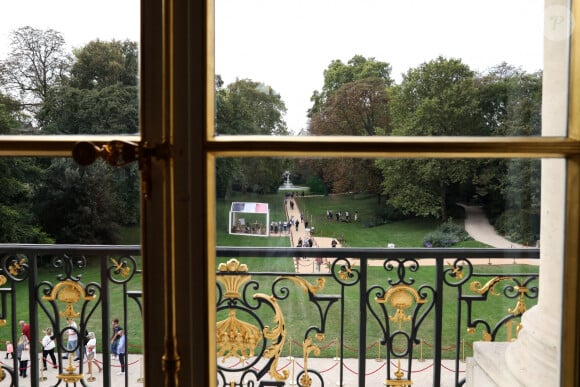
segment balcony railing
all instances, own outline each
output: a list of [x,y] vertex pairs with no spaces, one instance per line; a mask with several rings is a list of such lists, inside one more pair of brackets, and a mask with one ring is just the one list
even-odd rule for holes
[[[368,375],[381,372],[381,385],[404,386],[413,384],[419,371],[425,368],[425,358],[432,362],[432,382],[423,385],[442,385],[442,369],[452,373],[450,383],[458,387],[465,382],[460,365],[470,353],[470,344],[476,340],[498,341],[511,340],[516,337],[521,315],[537,301],[539,249],[416,249],[290,248],[286,249],[223,247],[217,249],[218,262],[216,300],[218,321],[216,326],[218,378],[219,386],[280,386],[287,385],[314,386],[345,385],[348,377],[352,386],[378,385]],[[278,266],[273,260],[290,261],[290,271],[267,270]],[[382,362],[383,366],[370,370],[366,369],[369,358]],[[320,358],[330,359],[335,363],[321,362]],[[522,266],[508,266],[503,263],[518,264]]]
[[[35,386],[51,377],[50,385],[79,385],[88,386],[87,382],[95,382],[98,375],[98,385],[111,386],[111,355],[109,339],[112,335],[111,319],[119,317],[121,326],[128,332],[126,336],[128,352],[141,352],[142,336],[140,246],[24,245],[1,244],[0,249],[0,336],[2,344],[7,340],[14,343],[14,352],[22,332],[18,321],[24,321],[30,325],[30,355],[28,379],[20,379],[18,373],[19,364],[16,357],[4,359],[1,369],[1,383],[9,386],[30,385]],[[54,334],[57,374],[44,372],[36,354],[43,353],[40,341],[44,335],[42,331],[49,326]],[[103,372],[98,374],[87,359],[83,340],[87,331],[94,331],[98,340],[98,360],[102,362]],[[71,316],[77,325],[78,347],[67,349],[68,326],[66,321]],[[125,386],[130,385],[127,373],[124,378]],[[73,361],[78,354],[78,362]]]
[[[425,359],[432,361],[432,385],[441,385],[443,362],[452,362],[454,386],[463,384],[460,364],[469,353],[469,344],[476,340],[510,340],[516,336],[519,317],[534,303],[538,293],[538,249],[444,249],[261,248],[217,247],[216,322],[218,381],[221,386],[342,385],[355,372],[357,386],[374,385],[367,375],[381,373],[383,384],[401,386],[413,382]],[[31,324],[30,354],[41,353],[40,341],[44,327],[51,327],[55,335],[58,372],[51,385],[92,382],[84,350],[80,351],[80,362],[72,364],[73,350],[66,348],[67,317],[74,317],[78,326],[79,346],[86,331],[94,331],[98,338],[98,352],[102,353],[103,371],[99,385],[112,386],[110,344],[112,318],[119,317],[126,331],[129,352],[140,353],[142,343],[140,246],[16,245],[0,245],[0,340],[16,342],[21,335],[20,319]],[[18,360],[5,359],[1,366],[3,383],[16,386],[23,385],[17,374]],[[36,387],[45,376],[38,361],[30,361],[29,382]],[[368,369],[366,359],[381,360],[381,369]],[[320,359],[330,359],[334,373],[330,376]],[[137,384],[124,376],[124,386]],[[498,311],[481,305],[498,304]],[[522,266],[506,266],[503,262]]]

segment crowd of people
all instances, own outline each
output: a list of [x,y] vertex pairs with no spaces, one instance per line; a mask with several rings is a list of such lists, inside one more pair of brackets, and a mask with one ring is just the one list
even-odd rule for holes
[[[64,333],[66,338],[66,348],[61,359],[67,359],[71,356],[75,356],[74,361],[81,361],[81,348],[83,348],[86,359],[89,365],[89,372],[91,372],[91,367],[95,366],[100,373],[102,370],[102,362],[96,359],[97,347],[97,339],[94,332],[85,332],[83,338],[83,342],[79,344],[79,329],[73,318],[67,318],[67,328]],[[16,357],[18,361],[19,376],[23,378],[27,378],[27,372],[31,358],[30,349],[30,324],[23,321],[19,321],[21,334],[15,348],[12,342],[6,340],[6,359]],[[123,330],[119,323],[119,319],[112,319],[112,335],[108,341],[113,359],[119,359],[120,369],[117,375],[124,375],[126,368],[126,338]],[[57,347],[52,327],[48,327],[43,330],[43,337],[39,340],[42,350],[42,370],[47,372],[49,363],[52,368],[57,369],[58,365],[55,351]]]
[[357,222],[359,221],[359,215],[358,211],[355,211],[352,215],[352,220],[350,211],[344,211],[340,210],[336,212],[333,212],[333,210],[327,210],[326,213],[326,217],[328,221],[333,221],[336,217],[336,221],[338,222],[342,221],[347,223],[352,221]]

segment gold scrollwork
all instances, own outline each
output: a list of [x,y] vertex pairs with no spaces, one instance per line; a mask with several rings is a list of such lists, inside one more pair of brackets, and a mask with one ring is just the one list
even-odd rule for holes
[[116,259],[112,258],[111,257],[111,261],[115,267],[114,271],[120,273],[120,274],[123,278],[127,278],[131,272],[131,268],[127,266],[121,261],[117,261]]
[[352,274],[352,270],[355,266],[353,263],[351,267],[345,266],[347,265],[342,266],[339,272],[337,273],[340,279],[344,281],[348,280],[351,276]]
[[262,299],[269,303],[273,308],[275,312],[273,320],[276,325],[272,330],[269,326],[264,326],[263,333],[265,338],[275,342],[267,348],[264,353],[264,358],[273,358],[274,360],[271,365],[269,371],[269,375],[277,381],[287,380],[290,372],[286,369],[284,369],[281,375],[277,370],[279,359],[286,340],[286,330],[284,317],[282,311],[274,297],[259,293],[254,295],[254,298],[258,299]]
[[9,273],[15,276],[19,274],[20,271],[24,266],[27,260],[25,259],[27,258],[20,258],[22,259],[13,262],[8,268]]
[[504,277],[496,276],[488,281],[483,287],[479,281],[473,281],[470,285],[470,290],[473,292],[481,295],[489,291],[492,295],[500,295],[495,290],[495,285],[500,282],[506,280],[513,280],[513,277]]
[[312,343],[312,338],[308,337],[303,343],[303,351],[304,363],[303,367],[304,371],[300,379],[300,385],[306,387],[310,387],[312,384],[312,380],[308,373],[308,360],[311,352],[316,356],[320,356],[320,349],[317,345]]
[[320,277],[316,279],[317,285],[311,284],[302,277],[287,276],[283,276],[279,278],[288,279],[300,286],[304,291],[305,293],[308,292],[312,294],[315,294],[323,290],[326,282],[325,278]]
[[50,294],[42,297],[43,300],[52,301],[59,300],[66,304],[65,310],[59,312],[59,316],[67,318],[78,318],[81,314],[75,311],[73,305],[81,300],[86,301],[90,301],[95,299],[95,295],[87,295],[84,286],[76,281],[66,280],[65,281],[59,282],[52,290]]
[[[239,299],[241,296],[239,289],[242,285],[251,279],[251,275],[225,275],[219,276],[218,274],[217,280],[223,284],[226,289],[225,296],[227,298]],[[236,259],[232,258],[225,263],[221,263],[218,267],[218,271],[225,273],[248,272],[248,268],[246,264],[242,264]]]
[[396,308],[396,313],[388,318],[393,322],[399,324],[399,330],[403,322],[411,321],[412,316],[405,313],[405,310],[410,308],[414,304],[422,304],[426,302],[426,300],[420,296],[415,289],[407,285],[397,285],[388,289],[382,297],[376,297],[375,300],[378,303],[390,303],[391,307]]

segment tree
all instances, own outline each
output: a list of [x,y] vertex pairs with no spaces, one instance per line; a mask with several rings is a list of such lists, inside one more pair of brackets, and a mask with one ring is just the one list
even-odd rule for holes
[[19,106],[18,102],[9,97],[4,95],[0,93],[0,134],[9,134],[18,124],[18,118]]
[[310,133],[314,135],[352,135],[371,136],[377,134],[377,129],[381,128],[381,134],[389,133],[390,128],[389,105],[389,97],[387,91],[387,83],[383,78],[372,77],[350,82],[343,85],[337,90],[332,95],[323,105],[318,112],[313,114],[310,126]]
[[[401,84],[392,89],[392,104],[393,130],[391,134],[405,136],[452,136],[477,134],[480,127],[479,108],[473,72],[458,59],[447,59],[441,57],[410,70],[403,77]],[[455,188],[471,179],[475,162],[468,160],[430,160],[381,160],[376,163],[382,172],[384,193],[388,195],[390,204],[406,213],[424,216],[435,216],[447,221],[447,207]]]
[[25,109],[34,117],[37,110],[48,97],[54,88],[61,84],[66,78],[70,63],[70,58],[65,51],[65,40],[59,32],[51,29],[41,30],[26,26],[12,32],[11,41],[11,50],[7,59],[2,62],[2,69],[3,84],[8,94],[14,97],[18,96]]
[[[527,159],[501,160],[482,160],[473,181],[476,193],[485,206],[487,213],[496,229],[515,242],[533,244],[539,235],[540,201],[540,161]],[[542,74],[538,72],[529,74],[506,63],[502,63],[476,79],[483,120],[484,131],[490,135],[503,136],[537,136],[541,134],[541,104]]]
[[137,86],[138,64],[138,48],[137,43],[127,40],[122,42],[115,40],[108,42],[97,40],[91,42],[79,49],[73,51],[76,60],[71,69],[71,86],[81,89],[104,88],[119,83],[125,86]]
[[[390,100],[387,89],[392,82],[390,75],[391,68],[388,63],[356,55],[345,65],[339,60],[333,60],[324,73],[324,84],[321,92],[316,91],[312,97],[313,105],[309,112],[311,119],[308,132],[313,135],[351,135],[370,136],[389,133],[391,129],[389,109]],[[315,163],[320,167],[319,174],[331,192],[366,192],[377,193],[379,201],[381,190],[381,175],[372,161],[368,159],[326,159]]]
[[138,120],[139,116],[138,105],[138,90],[136,86],[128,86],[117,83],[99,88],[83,89],[67,86],[62,87],[46,100],[38,115],[38,120],[44,133],[49,134],[130,134],[138,132]]
[[324,73],[324,83],[321,91],[314,91],[311,100],[313,104],[312,108],[308,111],[308,116],[311,117],[318,112],[327,100],[340,88],[347,83],[370,78],[378,78],[383,80],[388,86],[393,82],[390,77],[391,67],[388,63],[375,60],[375,58],[366,58],[360,55],[355,55],[345,64],[340,60],[333,60]]
[[238,134],[249,135],[285,135],[289,133],[283,118],[286,108],[280,96],[269,86],[246,79],[238,80],[222,89],[218,84],[216,107],[216,133],[234,135]]
[[[251,135],[284,135],[288,133],[283,117],[286,107],[280,96],[270,87],[263,84],[246,79],[238,80],[224,88],[220,77],[218,75],[216,85],[216,133],[234,135],[238,134]],[[237,158],[218,158],[216,162],[216,171],[217,193],[219,197],[224,197],[232,189],[243,191],[263,192],[274,193],[279,185],[279,179],[287,161],[282,159],[250,158],[245,159]]]
[[70,160],[66,159],[55,159],[41,179],[34,200],[35,213],[37,214],[44,229],[54,237],[57,243],[86,244],[118,244],[120,210],[120,199],[113,188],[112,175],[108,166],[103,163],[95,163],[88,167],[80,167]]

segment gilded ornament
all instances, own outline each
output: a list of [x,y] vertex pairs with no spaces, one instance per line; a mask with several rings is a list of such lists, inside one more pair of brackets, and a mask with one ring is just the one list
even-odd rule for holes
[[[251,279],[251,275],[218,275],[217,280],[222,283],[226,290],[225,295],[226,298],[238,299],[242,297],[239,291],[240,287]],[[225,273],[248,272],[248,268],[246,264],[240,264],[237,259],[231,259],[226,263],[221,263],[218,267],[218,271]]]
[[87,295],[84,286],[76,281],[67,280],[58,283],[52,290],[50,294],[42,297],[43,300],[52,301],[58,300],[66,304],[65,310],[60,312],[59,315],[66,318],[78,318],[81,314],[75,311],[73,305],[81,300],[86,301],[90,301],[95,299],[95,295]]
[[375,300],[378,303],[389,303],[394,308],[396,308],[396,313],[388,318],[393,322],[398,323],[400,328],[403,322],[411,321],[412,316],[405,313],[405,310],[410,308],[414,304],[422,304],[426,302],[426,300],[420,296],[414,288],[406,285],[397,285],[388,289],[388,291],[381,297],[376,297]]
[[290,280],[300,286],[306,294],[308,292],[312,294],[315,294],[323,290],[325,285],[326,279],[321,277],[316,279],[317,285],[313,285],[301,277],[287,276],[283,276],[279,278],[281,278]]
[[22,259],[15,261],[8,267],[8,271],[11,272],[9,273],[15,276],[19,274],[19,273],[22,269],[26,263],[26,258],[22,258]]
[[217,323],[216,326],[218,357],[223,357],[223,361],[231,357],[235,357],[240,360],[254,356],[256,345],[263,338],[259,328],[254,325],[248,323],[240,320],[236,317],[236,309],[230,309],[228,318]]

